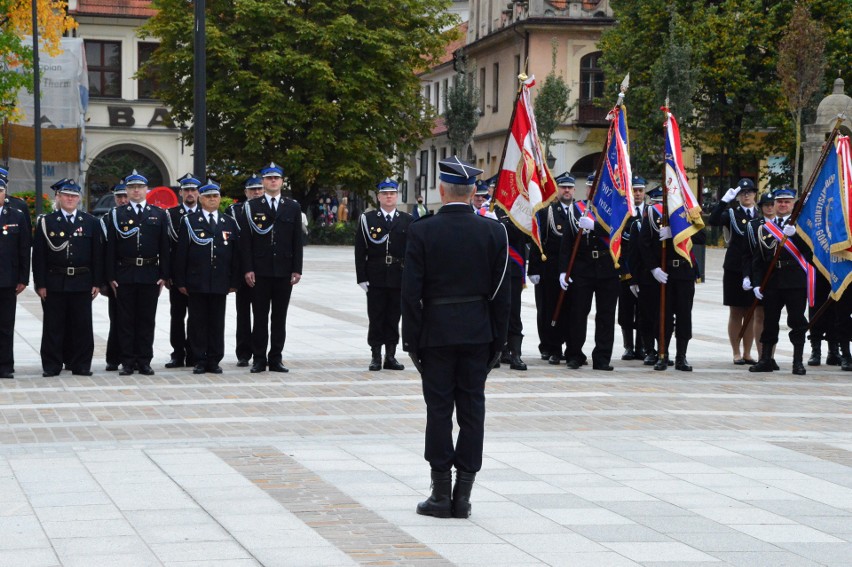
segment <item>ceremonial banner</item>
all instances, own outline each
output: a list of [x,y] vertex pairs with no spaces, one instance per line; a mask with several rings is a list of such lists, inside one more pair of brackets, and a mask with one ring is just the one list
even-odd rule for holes
[[688,184],[688,180],[683,164],[679,128],[674,116],[666,106],[661,109],[666,114],[665,129],[665,195],[674,248],[678,254],[692,265],[691,251],[692,247],[691,236],[704,228],[700,207]]
[[494,193],[495,204],[503,209],[512,221],[520,230],[529,235],[541,251],[538,211],[546,207],[556,195],[556,184],[543,158],[543,153],[538,136],[530,97],[529,88],[535,84],[534,77],[524,80],[516,105],[514,117],[506,144],[505,154]]
[[596,219],[609,233],[609,249],[616,267],[619,267],[622,241],[622,230],[633,210],[629,203],[632,202],[632,173],[629,160],[628,137],[626,110],[622,105],[618,105],[609,114],[610,123],[605,160],[593,199],[592,206]]
[[806,197],[796,224],[798,233],[813,252],[812,263],[826,278],[831,284],[830,297],[837,301],[852,280],[852,257],[849,250],[849,244],[852,233],[850,229],[849,206],[850,165],[848,161],[849,155],[849,137],[842,136],[837,139],[835,146],[825,160],[812,189]]

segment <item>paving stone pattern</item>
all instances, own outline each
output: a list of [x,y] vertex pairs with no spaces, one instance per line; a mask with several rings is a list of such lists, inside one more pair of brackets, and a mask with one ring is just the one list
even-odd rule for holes
[[367,372],[365,297],[355,283],[351,247],[308,247],[303,281],[293,291],[285,356],[290,374],[250,374],[233,363],[233,303],[228,311],[225,374],[195,376],[187,368],[168,372],[168,299],[164,293],[157,312],[155,375],[123,377],[101,371],[108,325],[105,298],[95,299],[96,374],[42,379],[38,351],[41,333],[41,306],[31,289],[20,295],[15,339],[17,379],[0,381],[0,566],[143,566],[208,567],[349,565],[590,566],[852,566],[852,375],[833,367],[810,368],[804,377],[789,374],[792,349],[784,336],[776,352],[782,371],[758,376],[732,364],[726,335],[727,311],[721,304],[721,250],[708,250],[707,282],[696,289],[694,337],[688,357],[696,372],[656,372],[636,362],[614,361],[614,373],[551,366],[537,358],[532,287],[523,293],[528,373],[495,370],[488,379],[485,459],[473,493],[473,514],[469,520],[442,520],[415,515],[414,506],[429,492],[428,464],[422,459],[425,412],[419,377],[413,370]]

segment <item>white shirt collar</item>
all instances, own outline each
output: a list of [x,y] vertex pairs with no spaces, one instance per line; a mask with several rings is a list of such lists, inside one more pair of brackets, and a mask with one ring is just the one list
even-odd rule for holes
[[134,212],[138,210],[137,205],[141,205],[143,211],[146,208],[147,204],[146,200],[144,200],[139,203],[129,202],[129,205],[133,208]]
[[209,212],[202,209],[200,211],[202,214],[205,221],[210,219],[209,218],[209,214],[213,214],[214,222],[218,222],[218,211],[213,211]]
[[272,199],[274,198],[276,199],[276,203],[278,206],[282,202],[282,198],[280,194],[278,196],[274,196],[267,194],[264,195],[267,201],[267,203],[271,208],[272,204]]
[[393,211],[387,212],[380,208],[379,211],[382,216],[386,218],[388,214],[392,217],[391,218],[395,217],[396,213],[396,209],[391,210]]

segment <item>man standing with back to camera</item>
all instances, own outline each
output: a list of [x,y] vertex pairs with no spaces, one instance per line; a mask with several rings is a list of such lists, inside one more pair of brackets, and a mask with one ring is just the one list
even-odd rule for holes
[[252,307],[254,322],[252,333],[252,348],[254,360],[250,373],[264,372],[267,368],[274,372],[289,372],[282,362],[283,349],[286,336],[286,317],[293,286],[300,282],[303,259],[303,248],[301,234],[301,209],[296,201],[282,196],[283,170],[273,162],[260,171],[264,189],[264,196],[246,202],[243,209],[244,222],[247,229],[240,239],[242,269],[246,283],[254,292]]
[[[437,214],[412,222],[409,231],[402,285],[402,323],[403,345],[420,373],[427,410],[425,457],[431,468],[432,491],[429,499],[417,505],[417,514],[439,517],[467,518],[470,514],[470,493],[482,460],[485,408],[484,388],[487,374],[496,362],[507,340],[511,301],[507,272],[508,256],[508,236],[502,224],[475,214],[470,205],[475,179],[482,171],[454,157],[440,162],[440,194],[443,205]],[[453,412],[455,408],[460,429],[457,442],[453,444]],[[456,482],[451,491],[453,466],[456,470]]]

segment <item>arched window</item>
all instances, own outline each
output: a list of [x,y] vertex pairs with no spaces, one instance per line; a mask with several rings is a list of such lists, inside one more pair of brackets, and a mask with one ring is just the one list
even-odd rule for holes
[[604,74],[599,64],[599,62],[602,52],[598,51],[587,55],[582,58],[580,64],[580,92],[579,96],[581,101],[590,101],[596,98],[602,97],[604,93]]
[[111,190],[112,186],[126,176],[135,169],[147,178],[149,187],[153,188],[164,184],[170,185],[167,170],[163,162],[151,151],[144,147],[133,144],[123,144],[106,149],[93,159],[89,167],[87,177],[87,186],[90,204],[94,204],[98,198]]

